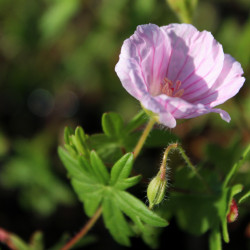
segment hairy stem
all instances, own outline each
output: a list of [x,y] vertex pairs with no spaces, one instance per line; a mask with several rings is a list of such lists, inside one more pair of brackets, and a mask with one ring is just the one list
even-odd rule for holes
[[186,154],[183,148],[177,143],[172,143],[166,148],[164,153],[162,163],[160,169],[161,174],[162,178],[165,177],[166,172],[167,162],[168,155],[171,150],[177,149],[188,166],[195,174],[204,185],[206,188],[208,192],[208,193],[212,193],[210,188],[206,181],[205,180],[197,171],[195,167],[191,162],[189,158]]
[[212,192],[209,186],[203,177],[198,173],[196,168],[195,167],[191,162],[189,158],[186,154],[183,148],[179,145],[177,146],[179,147],[177,147],[182,157],[186,163],[200,180],[204,185],[206,188],[208,192],[209,193],[211,194]]
[[143,132],[137,144],[134,149],[134,158],[136,158],[139,154],[148,136],[154,125],[156,121],[154,119],[150,119]]
[[87,233],[94,225],[101,215],[102,213],[102,207],[100,207],[93,216],[84,226],[81,230],[81,231],[76,234],[66,245],[61,248],[61,250],[67,250],[71,248],[74,245],[83,237],[87,234]]

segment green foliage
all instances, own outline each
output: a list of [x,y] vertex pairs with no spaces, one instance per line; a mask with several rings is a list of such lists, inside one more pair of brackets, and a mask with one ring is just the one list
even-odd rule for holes
[[51,143],[49,134],[47,137],[42,134],[34,138],[32,141],[22,140],[17,141],[14,147],[14,156],[8,161],[5,164],[0,175],[1,183],[5,188],[12,189],[18,189],[19,200],[21,205],[28,210],[32,210],[44,216],[47,216],[54,212],[58,204],[72,204],[74,201],[73,194],[69,188],[51,171],[51,163],[48,157],[48,152]]
[[[59,148],[59,154],[62,161],[67,169],[70,176],[73,187],[79,198],[83,202],[85,211],[88,216],[93,216],[99,206],[101,206],[103,211],[103,217],[105,225],[109,230],[114,239],[121,244],[128,246],[130,245],[129,237],[133,236],[134,234],[124,215],[125,213],[135,224],[139,220],[149,225],[159,227],[166,226],[167,222],[151,211],[139,200],[124,190],[137,184],[141,176],[129,177],[133,164],[133,154],[131,153],[126,154],[115,163],[111,170],[110,175],[104,164],[95,151],[91,151],[89,161],[82,155],[78,155],[76,158],[68,153],[63,148]],[[116,130],[117,126],[113,126],[114,122],[109,123],[110,119],[106,116],[106,131],[112,131],[108,129],[112,126]],[[108,135],[111,136],[112,132]]]
[[46,11],[43,15],[40,22],[41,32],[42,30],[43,39],[46,40],[54,38],[60,33],[69,21],[76,13],[80,6],[80,1],[78,0],[71,1],[65,0],[52,0],[54,1],[49,1],[50,5]]
[[[83,155],[79,155],[75,158],[63,149],[59,148],[59,154],[62,161],[67,169],[70,176],[73,187],[79,198],[83,202],[85,211],[88,216],[93,216],[99,206],[102,206],[103,212],[103,217],[105,225],[109,230],[115,240],[124,245],[128,246],[130,243],[129,237],[134,235],[132,230],[124,216],[123,213],[127,215],[131,220],[135,222],[139,219],[148,225],[161,227],[167,225],[166,221],[162,219],[147,208],[142,202],[125,191],[124,190],[137,184],[141,176],[129,177],[133,164],[133,154],[131,153],[126,154],[115,163],[111,170],[110,174],[102,161],[95,151],[91,151],[89,162]],[[109,131],[109,126],[113,126],[114,122],[109,123],[109,117],[104,117],[106,131]],[[135,220],[135,215],[139,218]]]
[[[247,69],[249,67],[250,61],[250,49],[248,45],[249,44],[250,34],[250,18],[249,16],[247,22],[243,25],[240,24],[237,20],[232,18],[230,19],[226,19],[222,26],[220,31],[219,34],[219,39],[222,43],[226,50],[227,51],[233,55],[238,60],[239,60],[243,68],[243,69]],[[237,37],[237,41],[238,41],[237,45],[231,40],[236,37]]]
[[240,198],[239,201],[240,204],[247,200],[248,198],[249,200],[250,194],[250,190]]
[[[137,25],[149,22],[164,25],[177,22],[175,15],[182,21],[189,22],[194,16],[197,29],[211,31],[223,46],[223,50],[237,59],[242,65],[246,82],[235,102],[227,102],[224,109],[230,111],[232,120],[229,125],[207,115],[183,124],[183,128],[171,131],[165,131],[155,128],[146,142],[145,147],[165,147],[169,142],[178,140],[178,134],[188,151],[198,160],[207,161],[199,172],[212,189],[212,194],[207,193],[205,186],[188,170],[180,169],[175,172],[176,161],[171,162],[173,177],[172,181],[178,192],[171,192],[165,206],[158,207],[165,210],[164,217],[169,218],[171,214],[175,216],[182,229],[197,235],[210,230],[210,249],[221,249],[221,236],[228,240],[225,217],[231,197],[240,203],[240,216],[248,213],[250,182],[249,153],[246,162],[237,163],[228,176],[228,169],[238,158],[242,148],[242,144],[248,142],[250,121],[248,113],[250,108],[248,84],[250,64],[249,28],[250,20],[249,14],[250,0],[231,1],[225,0],[212,1],[204,0],[196,7],[198,0],[168,0],[171,11],[164,1],[146,0],[107,0],[103,1],[57,0],[1,0],[0,5],[1,27],[0,49],[1,53],[1,78],[2,121],[0,139],[0,154],[2,165],[0,176],[1,186],[17,191],[19,202],[26,209],[44,215],[50,215],[61,204],[70,204],[74,201],[73,194],[57,174],[59,168],[56,164],[53,145],[42,139],[50,137],[55,142],[58,133],[49,133],[50,128],[62,123],[74,124],[76,120],[82,120],[82,112],[77,112],[74,117],[63,115],[66,99],[60,105],[60,95],[65,92],[73,92],[84,111],[84,119],[97,110],[115,110],[128,119],[138,108],[138,103],[123,91],[118,78],[113,70],[123,41],[133,33]],[[133,162],[131,152],[140,136],[147,119],[145,114],[141,112],[127,124],[116,113],[106,113],[102,120],[103,133],[89,136],[79,127],[75,132],[68,127],[65,139],[65,148],[69,154],[65,161],[71,161],[75,177],[68,171],[82,201],[89,204],[85,209],[87,214],[93,214],[97,207],[104,204],[100,196],[107,197],[105,204],[113,210],[114,216],[110,223],[106,220],[106,225],[113,232],[117,230],[113,222],[117,217],[125,222],[118,226],[119,239],[127,245],[129,236],[139,234],[151,247],[156,247],[160,229],[149,225],[137,218],[133,218],[132,233],[125,213],[109,191],[103,191],[103,186],[121,191],[117,198],[122,197],[124,191],[139,182],[141,175],[130,177]],[[27,110],[26,104],[32,91],[38,88],[48,89],[53,95],[55,106],[51,116],[36,118],[35,114]],[[226,141],[235,136],[234,142],[226,147],[219,146],[218,142]],[[151,167],[143,169],[143,175],[147,176],[154,171]],[[34,137],[41,127],[46,127],[39,139]],[[200,146],[209,145],[206,151],[199,155]],[[20,249],[29,246],[18,240]],[[83,177],[82,170],[87,173],[88,178]],[[236,183],[241,183],[243,191],[236,195],[242,188]],[[86,120],[90,129],[92,123]],[[84,191],[89,189],[92,196]],[[30,139],[17,139],[24,136]],[[105,172],[106,166],[112,169]],[[203,143],[194,144],[198,141]]]
[[[225,177],[224,181],[221,183],[213,172],[203,169],[200,170],[200,174],[204,177],[204,182],[207,182],[211,189],[210,191],[206,190],[203,182],[196,177],[195,173],[184,167],[177,169],[175,176],[175,188],[178,190],[185,190],[185,193],[172,192],[165,208],[171,215],[176,217],[179,227],[188,232],[198,236],[199,235],[203,234],[209,230],[211,231],[210,242],[210,249],[221,249],[221,234],[219,230],[221,226],[223,239],[227,244],[229,241],[229,237],[227,227],[227,217],[233,197],[234,197],[243,190],[242,184],[236,184],[229,186],[233,178],[248,156],[250,150],[250,146],[248,146],[243,153],[239,161],[234,164]],[[239,201],[243,200],[250,195],[248,191]]]
[[[95,149],[102,159],[106,162],[112,163],[122,156],[125,152],[129,152],[133,150],[141,134],[141,130],[138,129],[147,121],[146,114],[142,111],[132,118],[132,119],[129,123],[125,125],[121,117],[117,114],[112,112],[104,114],[102,118],[102,127],[105,134],[97,134],[90,136],[89,140],[89,144],[91,149]],[[151,136],[147,140],[145,146],[148,147],[156,147],[165,146],[168,141],[177,140],[177,136],[174,135],[167,131],[163,131],[158,129],[154,129],[151,133]]]
[[24,242],[20,237],[14,234],[9,234],[9,240],[11,244],[11,245],[15,247],[15,249],[22,250],[42,250],[44,249],[43,240],[43,235],[41,232],[37,231],[32,236],[29,243]]

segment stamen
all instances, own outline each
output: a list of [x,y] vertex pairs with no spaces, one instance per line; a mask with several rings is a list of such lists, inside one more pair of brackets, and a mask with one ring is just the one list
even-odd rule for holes
[[177,91],[179,89],[181,85],[181,81],[179,80],[177,80],[175,84],[176,88]]
[[175,93],[173,97],[181,97],[184,93],[184,89],[181,89]]
[[164,77],[161,91],[164,95],[165,94],[169,96],[176,97],[181,97],[183,95],[184,91],[184,89],[179,89],[181,85],[181,81],[179,80],[176,81],[174,85],[173,82],[167,78],[165,78]]

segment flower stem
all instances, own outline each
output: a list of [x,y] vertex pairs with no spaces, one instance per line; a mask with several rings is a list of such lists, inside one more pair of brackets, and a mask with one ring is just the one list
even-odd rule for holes
[[210,188],[206,181],[205,180],[197,171],[195,167],[191,162],[189,158],[186,154],[183,148],[179,145],[178,144],[178,149],[182,157],[186,163],[200,180],[204,185],[206,188],[208,192],[209,193],[211,194],[212,193]]
[[66,245],[61,248],[61,250],[67,250],[69,249],[79,241],[82,237],[86,235],[88,231],[92,228],[98,219],[101,215],[102,211],[102,207],[100,207],[95,213],[91,219],[87,222],[81,230],[81,231],[76,234]]
[[147,138],[147,137],[152,129],[156,121],[154,119],[150,119],[143,132],[136,146],[135,145],[134,154],[134,158],[136,158],[139,154]]

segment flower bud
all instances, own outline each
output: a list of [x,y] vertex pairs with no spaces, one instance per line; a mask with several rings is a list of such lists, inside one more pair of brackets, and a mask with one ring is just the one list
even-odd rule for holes
[[157,176],[152,179],[147,189],[147,195],[149,202],[149,209],[152,209],[154,206],[155,205],[159,204],[164,198],[167,185],[167,180],[165,174],[163,175],[160,170],[157,175]]
[[230,209],[228,214],[227,215],[227,219],[228,223],[234,222],[237,219],[238,215],[238,209],[237,204],[233,198],[230,205]]

